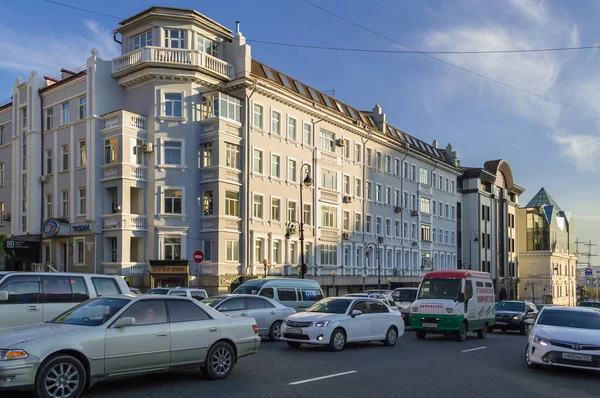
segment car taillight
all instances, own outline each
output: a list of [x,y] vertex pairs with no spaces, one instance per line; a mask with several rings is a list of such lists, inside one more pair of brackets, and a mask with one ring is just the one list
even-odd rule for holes
[[255,333],[258,334],[259,330],[257,325],[255,324],[253,325],[252,326],[252,327]]

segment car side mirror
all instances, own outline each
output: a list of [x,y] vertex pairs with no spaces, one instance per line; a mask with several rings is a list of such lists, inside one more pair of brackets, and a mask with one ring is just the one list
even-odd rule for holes
[[463,303],[464,303],[465,299],[465,295],[462,291],[460,294],[459,292],[458,298],[458,302]]
[[534,312],[535,311],[531,308],[528,308],[527,312],[530,313]]
[[0,291],[0,302],[4,302],[8,301],[9,297],[9,295],[7,291]]
[[136,322],[135,318],[133,317],[123,317],[118,320],[114,323],[112,327],[115,328],[122,328],[131,326],[135,326]]
[[533,325],[534,324],[534,320],[530,318],[526,319],[525,318],[524,323],[525,323],[529,325]]
[[362,314],[363,313],[359,310],[353,310],[351,314],[352,319],[353,318]]

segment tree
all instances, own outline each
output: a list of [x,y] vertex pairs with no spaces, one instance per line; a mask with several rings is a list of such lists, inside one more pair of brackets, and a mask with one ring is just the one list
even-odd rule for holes
[[6,259],[9,260],[13,258],[15,254],[14,250],[11,250],[5,249],[6,241],[9,237],[4,233],[0,233],[0,264],[2,264],[3,265]]

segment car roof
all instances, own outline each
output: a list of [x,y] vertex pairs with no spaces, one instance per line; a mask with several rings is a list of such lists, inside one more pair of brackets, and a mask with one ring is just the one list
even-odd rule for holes
[[159,289],[171,291],[182,291],[201,290],[206,290],[203,288],[198,288],[178,287],[170,288],[156,287],[149,290],[157,290]]
[[503,300],[497,303],[510,302],[508,303],[512,302],[525,303],[529,301],[526,300]]
[[33,275],[40,276],[40,275],[47,276],[77,276],[100,277],[106,277],[118,279],[122,279],[124,280],[122,276],[118,275],[110,274],[104,274],[84,273],[62,272],[39,272],[31,271],[33,272],[25,271],[4,271],[0,273],[0,277],[8,275]]
[[549,306],[544,308],[544,311],[553,311],[557,312],[559,311],[580,312],[588,312],[588,313],[592,312],[597,314],[600,313],[600,309],[592,307],[573,307],[553,306]]

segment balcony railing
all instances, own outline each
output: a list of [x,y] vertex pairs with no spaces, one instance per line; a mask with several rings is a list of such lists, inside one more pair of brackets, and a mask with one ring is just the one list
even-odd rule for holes
[[112,163],[105,165],[101,166],[102,172],[102,181],[106,181],[118,179],[126,179],[135,180],[146,181],[146,166],[140,165],[134,165],[119,163]]
[[125,262],[121,264],[121,276],[143,276],[147,274],[147,267],[145,262]]
[[419,183],[419,190],[421,193],[430,195],[432,194],[432,190],[431,186],[427,184]]
[[145,64],[153,64],[161,66],[167,65],[190,69],[201,69],[230,80],[234,78],[234,70],[233,66],[217,58],[196,50],[179,49],[175,49],[156,47],[145,47],[115,58],[112,62],[112,73],[115,77],[119,77],[138,69]]
[[201,231],[207,231],[240,232],[240,220],[235,218],[224,217],[210,216],[205,216],[201,221]]
[[239,170],[226,168],[222,167],[214,166],[213,167],[203,168],[201,171],[201,183],[217,181],[231,182],[241,184],[241,171]]
[[143,131],[145,132],[147,129],[147,117],[140,115],[127,111],[119,110],[103,116],[102,119],[104,123],[103,130],[110,129],[118,127],[127,127]]
[[241,137],[241,124],[231,121],[226,120],[218,117],[215,117],[205,120],[201,123],[202,127],[202,134],[219,133],[223,133],[232,135],[237,137]]
[[103,231],[114,230],[123,230],[146,231],[146,215],[114,213],[116,214],[103,215]]
[[340,201],[340,194],[336,192],[332,192],[321,189],[319,191],[319,200],[334,203],[339,203]]

